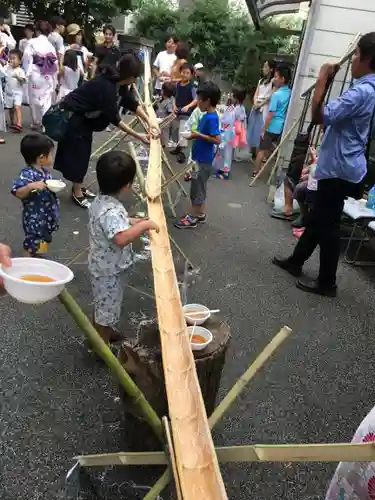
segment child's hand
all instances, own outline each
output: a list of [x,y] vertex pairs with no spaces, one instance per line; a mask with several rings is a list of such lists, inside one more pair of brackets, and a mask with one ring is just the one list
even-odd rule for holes
[[184,106],[181,110],[182,113],[186,113],[189,112],[190,109],[189,106]]
[[159,233],[160,229],[158,225],[153,221],[151,219],[144,221],[146,222],[146,226],[147,230],[153,230],[157,233]]
[[178,107],[177,109],[176,105],[173,105],[173,112],[176,116],[178,112]]
[[43,190],[47,188],[46,183],[43,181],[39,181],[31,184],[30,186],[32,190]]
[[200,135],[197,131],[192,131],[190,136],[189,139],[195,139],[201,136]]

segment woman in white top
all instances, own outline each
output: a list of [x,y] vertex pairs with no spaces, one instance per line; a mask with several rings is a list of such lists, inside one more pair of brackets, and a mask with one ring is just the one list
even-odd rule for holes
[[260,137],[263,126],[268,113],[269,101],[272,94],[272,82],[274,75],[276,65],[274,61],[269,60],[264,63],[262,71],[264,77],[260,79],[253,99],[253,106],[248,119],[247,138],[250,149],[258,148],[260,143]]
[[77,53],[73,50],[68,49],[64,54],[63,67],[62,73],[60,73],[59,81],[60,85],[58,96],[58,102],[62,99],[72,91],[76,89],[78,85],[82,71],[78,66],[78,60]]
[[[19,49],[22,53],[23,54],[27,45],[34,36],[34,28],[33,24],[26,24],[24,28],[24,32],[25,38],[21,39],[19,42]],[[23,101],[22,99],[23,104],[29,105],[28,89],[28,85],[24,85],[23,88]]]
[[47,38],[51,31],[51,27],[47,21],[39,21],[36,25],[35,31],[37,36],[26,45],[23,57],[23,67],[28,78],[30,106],[34,129],[41,129],[42,117],[51,106],[54,92],[55,92],[55,84],[58,71],[58,61],[56,51],[54,47]]

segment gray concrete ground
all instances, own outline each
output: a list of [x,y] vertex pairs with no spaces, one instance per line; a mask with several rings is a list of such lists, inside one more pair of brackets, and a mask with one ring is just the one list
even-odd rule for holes
[[[375,390],[369,380],[375,355],[375,347],[372,340],[374,309],[373,276],[369,270],[363,271],[341,264],[339,272],[339,297],[335,300],[306,295],[295,288],[293,279],[269,263],[276,252],[288,253],[295,243],[287,223],[270,219],[265,201],[266,189],[262,183],[251,190],[248,186],[248,165],[235,163],[232,180],[228,182],[210,180],[208,222],[196,230],[181,232],[171,226],[171,233],[200,270],[200,280],[191,291],[190,298],[221,310],[231,327],[233,336],[222,381],[221,398],[284,323],[293,329],[293,334],[251,384],[214,432],[216,445],[231,445],[248,443],[283,443],[348,441],[362,418],[375,402]],[[78,494],[73,486],[67,491],[62,488],[64,478],[75,454],[125,450],[137,430],[125,423],[116,385],[105,368],[88,353],[82,336],[58,301],[35,307],[22,305],[7,297],[0,299],[0,378],[1,382],[0,449],[1,472],[0,495],[1,500],[44,500],[58,498],[142,499],[146,491],[135,486],[153,484],[160,470],[141,468],[96,471]],[[297,464],[232,464],[221,467],[229,497],[239,499],[322,499],[335,465]],[[7,135],[8,143],[0,148],[0,240],[10,244],[16,255],[22,251],[21,204],[9,194],[11,180],[22,166],[18,136]],[[87,213],[72,204],[66,192],[61,198],[62,214],[61,228],[53,243],[51,256],[65,263],[87,244]],[[124,305],[124,328],[133,336],[140,319],[154,316],[154,306],[150,299],[129,288]],[[91,295],[86,270],[86,255],[72,265],[76,277],[69,289],[86,312],[90,314]],[[130,275],[129,284],[152,294],[151,268],[149,262],[143,262]],[[316,257],[305,267],[308,274],[316,273],[317,261]],[[161,498],[170,498],[167,491]]]

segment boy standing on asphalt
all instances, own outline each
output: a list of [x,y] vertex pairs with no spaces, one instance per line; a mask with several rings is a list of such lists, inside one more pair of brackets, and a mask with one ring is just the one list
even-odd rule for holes
[[212,165],[215,153],[215,146],[219,144],[221,139],[220,133],[219,118],[216,107],[220,100],[221,94],[219,87],[214,82],[205,82],[197,91],[198,105],[199,109],[205,113],[200,120],[196,131],[192,131],[190,139],[194,139],[192,147],[192,159],[195,163],[192,169],[191,187],[190,191],[191,207],[191,211],[174,224],[179,229],[191,228],[196,228],[198,224],[206,221],[206,210],[207,182],[211,174],[213,169]]

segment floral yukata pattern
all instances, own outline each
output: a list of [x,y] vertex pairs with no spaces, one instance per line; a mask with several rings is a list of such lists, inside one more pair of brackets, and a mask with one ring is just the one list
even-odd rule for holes
[[[338,466],[330,485],[325,500],[375,500],[375,462],[365,463],[357,463],[341,462]],[[355,434],[352,441],[353,443],[370,442],[375,441],[375,406],[362,421]]]
[[[55,194],[50,191],[46,189],[31,192],[28,197],[22,200],[23,208],[22,220],[25,237],[23,244],[24,249],[34,256],[47,250],[48,245],[52,240],[52,235],[59,227],[60,208],[59,201]],[[31,183],[50,180],[52,177],[48,169],[44,168],[40,170],[31,166],[22,169],[17,179],[14,180],[11,193],[15,195],[17,190]]]
[[94,312],[95,322],[100,325],[115,328],[120,319],[123,297],[124,273],[133,263],[133,255],[132,246],[120,247],[113,242],[113,238],[119,233],[130,227],[128,214],[122,203],[114,197],[107,195],[99,195],[91,204],[89,211],[89,234],[90,238],[89,269],[94,301]]

